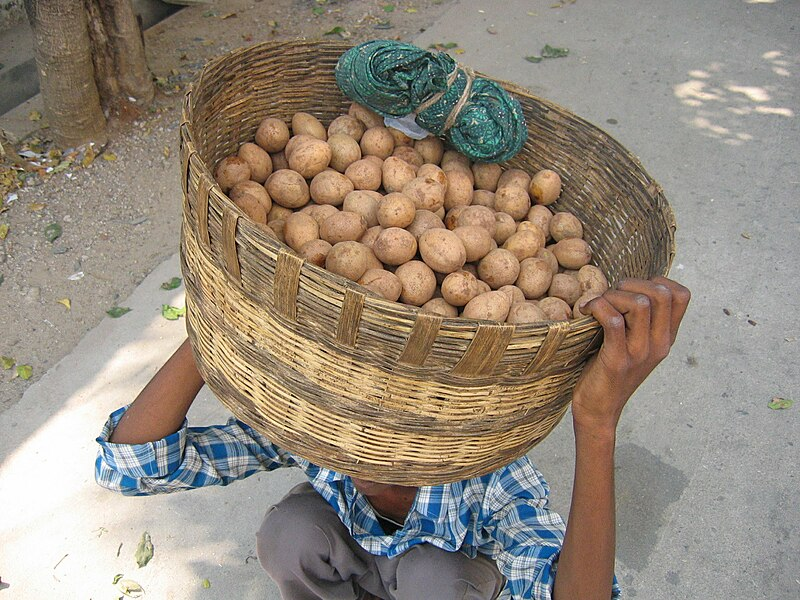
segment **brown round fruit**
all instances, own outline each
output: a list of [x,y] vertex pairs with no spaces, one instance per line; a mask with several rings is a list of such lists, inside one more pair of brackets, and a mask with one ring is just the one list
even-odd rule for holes
[[530,301],[525,301],[512,304],[506,322],[516,324],[521,324],[541,322],[549,319],[542,309],[536,304]]
[[502,249],[495,249],[488,253],[478,264],[478,270],[479,278],[485,282],[494,290],[506,285],[514,284],[516,281],[520,272],[520,263],[514,254],[508,250]]
[[460,270],[447,274],[441,284],[441,290],[442,296],[450,305],[458,307],[464,306],[478,294],[477,279],[473,274],[467,271]]
[[516,282],[516,286],[521,289],[528,300],[538,299],[546,294],[552,282],[553,274],[546,260],[534,257],[523,260],[520,264],[520,271]]
[[307,213],[299,212],[295,212],[287,218],[284,227],[284,235],[285,243],[294,250],[299,252],[303,246],[309,242],[319,238],[319,226],[314,217]]
[[371,268],[366,271],[363,276],[359,279],[358,283],[386,299],[390,301],[397,301],[402,291],[402,283],[396,275],[383,269]]
[[250,196],[261,204],[265,211],[265,218],[272,208],[272,202],[270,197],[263,185],[251,180],[237,183],[229,192],[229,197],[236,203],[242,196]]
[[375,255],[382,263],[394,266],[401,265],[411,260],[416,254],[418,246],[416,238],[409,232],[404,229],[396,227],[392,227],[382,230],[371,248]]
[[333,245],[326,258],[325,268],[330,271],[353,281],[358,281],[366,271],[367,267],[367,255],[368,249],[361,244],[355,241],[343,241]]
[[263,184],[271,173],[273,169],[272,160],[269,154],[258,145],[250,142],[246,142],[239,147],[238,156],[246,161],[250,167],[250,179],[258,183]]
[[464,308],[461,316],[465,318],[505,322],[511,305],[506,294],[498,291],[489,291],[475,296]]
[[302,112],[293,114],[291,122],[293,136],[302,134],[311,136],[315,138],[323,141],[327,140],[327,130],[319,119],[308,113]]
[[274,118],[266,118],[260,124],[255,135],[255,140],[257,144],[269,153],[276,153],[282,151],[291,137],[289,129],[285,122],[280,119]]
[[572,238],[583,238],[583,226],[579,219],[571,213],[567,212],[557,212],[552,217],[549,223],[549,233],[553,240],[557,242],[563,239]]
[[397,192],[387,194],[381,199],[378,205],[376,216],[380,225],[385,228],[395,227],[404,228],[408,227],[413,221],[417,213],[413,200],[404,194]]
[[362,215],[345,211],[337,211],[322,222],[319,231],[319,237],[327,241],[333,245],[343,241],[356,241],[360,239],[366,231],[366,221]]
[[560,176],[554,171],[547,169],[538,171],[532,178],[529,187],[529,192],[535,203],[546,206],[551,204],[557,200],[561,193],[561,188],[562,184]]
[[344,175],[334,170],[329,169],[321,172],[314,176],[309,186],[310,196],[317,204],[324,205],[341,206],[346,196],[355,190],[352,181]]
[[566,269],[580,269],[591,262],[592,252],[590,245],[584,240],[577,238],[567,238],[561,240],[552,247],[552,251],[561,266]]
[[412,260],[401,265],[396,269],[395,274],[401,281],[403,289],[399,298],[401,302],[415,306],[422,306],[432,298],[436,288],[436,277],[433,271],[422,261]]
[[358,142],[366,129],[363,123],[356,118],[350,115],[341,115],[332,120],[327,129],[328,140],[335,135],[345,135]]
[[248,162],[244,159],[236,155],[231,155],[221,160],[216,169],[214,175],[216,180],[223,192],[227,192],[238,183],[250,180],[251,172]]
[[319,267],[324,268],[328,253],[329,253],[332,247],[331,244],[323,240],[315,239],[308,242],[300,248],[299,254],[309,262]]
[[419,250],[422,260],[435,271],[441,273],[451,273],[462,268],[466,261],[466,250],[459,236],[447,229],[436,228],[427,230],[419,238]]
[[308,184],[302,175],[290,169],[282,169],[272,173],[268,178],[265,184],[266,189],[274,203],[276,203],[286,208],[294,209],[299,208],[307,204],[310,198],[310,194]]

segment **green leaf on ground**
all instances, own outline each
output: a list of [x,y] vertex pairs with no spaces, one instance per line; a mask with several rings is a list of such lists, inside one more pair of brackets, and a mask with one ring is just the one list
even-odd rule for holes
[[109,315],[109,316],[113,318],[118,318],[131,311],[133,309],[126,307],[115,306],[105,312]]
[[201,584],[204,589],[208,589],[211,587],[211,583],[209,579],[208,580],[207,578],[202,580]]
[[548,44],[546,44],[542,50],[541,54],[543,58],[554,58],[563,57],[567,56],[569,52],[569,48],[563,48],[553,47]]
[[181,285],[181,281],[182,281],[180,277],[174,277],[167,281],[162,283],[160,287],[164,290],[173,290],[177,288]]
[[17,376],[24,380],[28,380],[32,377],[33,373],[32,366],[30,365],[18,365],[16,368],[16,376]]
[[113,579],[112,584],[115,585],[122,579],[124,575],[122,574],[116,574]]
[[324,35],[338,35],[345,39],[351,37],[351,33],[340,26],[337,26],[332,29],[324,33]]
[[382,5],[383,10],[388,13],[393,12],[394,12],[395,8],[395,5],[392,4]]
[[8,370],[12,368],[16,363],[15,359],[11,357],[5,356],[0,356],[0,366],[2,366],[3,370]]
[[542,62],[543,58],[540,56],[527,56],[526,55],[525,60],[532,63],[538,63]]
[[135,558],[139,568],[146,566],[153,557],[154,549],[149,532],[145,531],[142,536],[135,552]]
[[186,311],[185,307],[183,308],[174,307],[166,304],[162,305],[162,315],[165,319],[170,320],[176,320],[185,315]]
[[10,226],[6,223],[2,223],[4,224],[0,224],[0,240],[5,240],[10,230]]
[[769,402],[768,406],[770,409],[777,410],[781,410],[790,408],[793,404],[793,400],[779,397],[775,397]]
[[317,6],[312,8],[312,13],[317,16],[321,16],[325,13],[326,9],[320,6]]
[[60,224],[56,223],[51,223],[45,227],[44,231],[45,237],[51,244],[62,235],[62,228]]
[[129,579],[120,579],[116,585],[120,592],[126,596],[133,598],[139,598],[145,593],[141,585],[134,581]]
[[73,163],[72,159],[68,159],[59,163],[55,168],[54,166],[52,173],[58,173],[64,171],[70,167]]
[[428,46],[429,50],[430,48],[439,52],[446,52],[458,48],[459,44],[455,42],[438,42]]

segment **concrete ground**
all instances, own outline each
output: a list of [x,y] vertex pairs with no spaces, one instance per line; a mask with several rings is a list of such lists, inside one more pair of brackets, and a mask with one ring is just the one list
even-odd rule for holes
[[[675,0],[611,0],[607,2],[491,2],[464,0],[417,38],[418,45],[455,41],[465,50],[458,60],[495,77],[510,80],[564,106],[609,132],[642,160],[649,173],[662,184],[678,219],[677,254],[671,275],[692,289],[694,298],[673,353],[637,393],[623,416],[618,439],[618,575],[627,596],[659,600],[676,597],[780,599],[800,596],[800,506],[796,501],[800,404],[783,411],[767,408],[772,397],[798,399],[800,352],[797,283],[800,276],[799,143],[800,4],[786,0],[713,0],[689,5]],[[279,598],[276,589],[254,560],[254,532],[265,508],[301,478],[291,471],[258,476],[230,487],[152,498],[120,498],[93,484],[94,438],[109,412],[132,398],[184,337],[183,323],[163,321],[158,311],[165,298],[159,284],[179,273],[175,256],[153,272],[124,304],[135,309],[120,320],[107,319],[27,392],[22,401],[0,416],[0,540],[0,598],[115,598],[115,574],[137,581],[153,598]],[[572,464],[571,433],[566,421],[531,454],[552,485],[554,506],[567,513]],[[223,420],[225,411],[206,393],[189,415],[197,424]],[[132,554],[144,530],[152,535],[156,558],[138,570]],[[533,64],[523,58],[539,53],[544,44],[570,48],[569,56]],[[183,301],[174,291],[173,306]]]

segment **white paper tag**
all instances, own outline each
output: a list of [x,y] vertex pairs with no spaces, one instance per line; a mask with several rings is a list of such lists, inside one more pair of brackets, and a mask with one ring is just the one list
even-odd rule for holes
[[415,121],[416,113],[411,113],[400,118],[390,117],[384,117],[385,126],[394,128],[404,133],[413,139],[420,140],[432,135],[428,131],[420,127]]

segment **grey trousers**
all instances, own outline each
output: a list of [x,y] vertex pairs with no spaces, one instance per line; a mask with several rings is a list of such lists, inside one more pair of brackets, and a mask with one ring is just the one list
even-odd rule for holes
[[306,482],[295,487],[277,504],[269,508],[257,536],[257,553],[262,565],[278,586],[284,600],[359,600],[367,592],[385,600],[491,600],[497,597],[505,583],[493,560],[481,555],[472,560],[461,552],[449,552],[428,544],[418,544],[394,559],[373,555],[363,549],[350,535],[331,506]]

